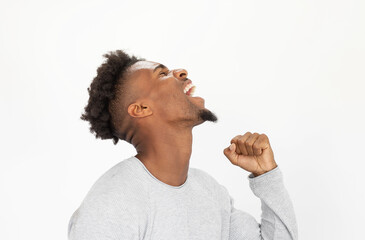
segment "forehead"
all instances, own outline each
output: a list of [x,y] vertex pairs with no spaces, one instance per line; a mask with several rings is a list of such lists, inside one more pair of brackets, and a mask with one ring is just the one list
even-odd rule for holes
[[136,93],[135,95],[140,95],[146,92],[149,92],[151,87],[154,85],[156,80],[158,80],[154,77],[154,70],[158,65],[159,67],[160,63],[151,61],[138,61],[129,67],[127,75],[129,75],[127,77],[132,85],[133,85],[135,89],[137,89],[138,94]]
[[131,65],[129,69],[131,74],[142,73],[152,73],[156,67],[160,65],[160,63],[151,61],[139,61]]

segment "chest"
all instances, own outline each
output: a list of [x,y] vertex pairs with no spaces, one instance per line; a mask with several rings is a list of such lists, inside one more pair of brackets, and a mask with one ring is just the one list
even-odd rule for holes
[[165,194],[155,195],[150,198],[150,212],[145,239],[157,239],[161,240],[166,239],[183,239],[196,240],[205,239],[216,240],[227,239],[229,226],[229,210],[213,195],[203,191],[192,194],[179,194],[173,195]]

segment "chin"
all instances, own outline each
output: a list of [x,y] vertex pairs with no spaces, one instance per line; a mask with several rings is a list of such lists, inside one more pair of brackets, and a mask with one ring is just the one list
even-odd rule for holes
[[203,121],[204,122],[206,121],[217,122],[218,120],[217,116],[212,112],[204,107],[203,109],[199,109],[198,114],[199,119]]

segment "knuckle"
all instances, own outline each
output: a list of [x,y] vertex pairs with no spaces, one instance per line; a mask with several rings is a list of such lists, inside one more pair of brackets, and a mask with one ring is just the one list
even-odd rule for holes
[[231,143],[235,142],[236,140],[237,142],[237,138],[238,140],[241,136],[242,135],[239,135],[235,136],[235,137],[231,139]]
[[252,133],[251,132],[247,132],[242,136],[245,137],[252,135]]

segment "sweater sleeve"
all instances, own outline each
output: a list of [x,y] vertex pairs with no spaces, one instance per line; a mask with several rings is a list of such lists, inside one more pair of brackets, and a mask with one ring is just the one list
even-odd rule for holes
[[261,223],[258,223],[253,216],[245,212],[234,207],[234,200],[230,195],[231,205],[230,234],[230,240],[242,240],[246,239],[269,240],[274,240],[278,239],[285,240],[298,240],[298,232],[296,218],[290,197],[284,185],[282,173],[278,166],[270,171],[256,177],[251,173],[248,177],[250,187],[253,192],[261,201]]

